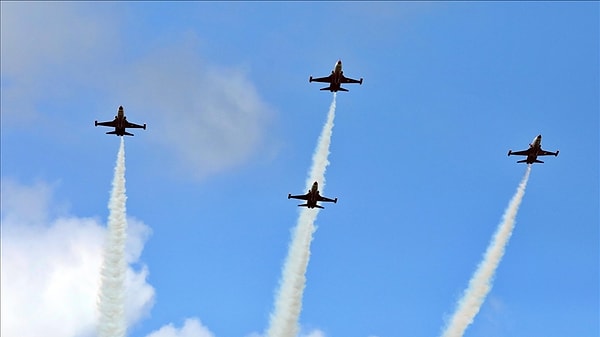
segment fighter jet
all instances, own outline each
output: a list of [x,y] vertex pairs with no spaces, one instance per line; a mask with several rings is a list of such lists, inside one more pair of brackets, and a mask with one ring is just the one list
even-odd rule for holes
[[128,122],[124,113],[123,107],[119,105],[118,112],[113,121],[101,122],[95,121],[95,126],[103,126],[114,127],[115,129],[114,131],[106,132],[106,134],[114,134],[118,136],[122,136],[126,135],[130,136],[134,136],[134,134],[130,133],[125,130],[127,128],[141,128],[146,129],[146,124],[140,125],[133,123]]
[[317,202],[330,202],[337,203],[337,198],[331,199],[324,197],[319,194],[318,187],[318,183],[315,181],[310,190],[308,190],[307,194],[301,195],[294,195],[288,194],[288,199],[292,198],[296,199],[305,200],[308,202],[307,203],[298,205],[299,207],[318,208],[325,208],[317,204]]
[[557,156],[559,153],[559,151],[554,152],[546,151],[541,148],[541,140],[543,136],[539,135],[535,137],[527,150],[520,151],[514,152],[509,149],[508,156],[512,155],[516,155],[527,156],[527,158],[523,160],[517,161],[517,163],[525,163],[529,164],[538,163],[545,163],[542,161],[537,159],[538,156],[543,156],[552,155]]
[[329,87],[322,88],[319,90],[328,90],[332,92],[343,91],[349,91],[346,89],[341,87],[341,84],[350,83],[355,83],[362,84],[363,79],[357,80],[345,77],[342,70],[342,64],[341,60],[338,60],[334,68],[329,76],[325,77],[318,78],[314,78],[310,75],[309,82],[317,82],[330,83]]

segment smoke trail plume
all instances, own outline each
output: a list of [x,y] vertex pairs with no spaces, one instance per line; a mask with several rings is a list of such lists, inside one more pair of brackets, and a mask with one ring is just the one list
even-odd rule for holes
[[460,301],[454,314],[442,335],[444,337],[462,337],[467,327],[472,323],[475,316],[478,312],[492,286],[493,277],[502,257],[513,230],[517,212],[525,192],[526,185],[531,171],[531,165],[528,165],[525,174],[507,208],[503,216],[503,220],[499,226],[492,240],[489,245],[482,261],[469,282],[469,285]]
[[108,236],[103,255],[103,261],[101,273],[101,283],[98,304],[98,308],[100,315],[98,337],[124,337],[126,332],[126,325],[124,307],[124,284],[127,266],[125,256],[126,229],[127,229],[126,214],[125,169],[124,137],[121,137],[120,147],[118,152],[109,204]]
[[[305,275],[310,255],[310,246],[315,228],[314,223],[318,213],[318,208],[312,209],[302,208],[294,231],[286,260],[282,272],[279,291],[275,301],[275,307],[270,318],[270,326],[267,333],[268,337],[296,337],[298,330],[298,321],[302,305],[302,298],[306,280]],[[336,106],[336,94],[334,93],[332,102],[330,106],[326,122],[321,133],[313,158],[312,166],[306,184],[306,189],[310,188],[314,181],[318,181],[322,193],[325,182],[325,171],[329,163],[328,158]]]

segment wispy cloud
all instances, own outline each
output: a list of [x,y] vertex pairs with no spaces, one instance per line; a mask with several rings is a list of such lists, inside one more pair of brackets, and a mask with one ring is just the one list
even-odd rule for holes
[[148,133],[152,132],[154,141],[171,150],[177,159],[187,168],[185,172],[202,179],[207,175],[240,164],[256,151],[261,144],[267,129],[271,109],[261,99],[245,70],[234,67],[224,67],[204,61],[198,47],[198,39],[193,35],[182,35],[180,38],[146,54],[123,72],[115,83],[118,93],[129,105],[124,106],[139,118],[151,119],[153,123],[149,126]]
[[[2,3],[2,125],[14,123],[28,127],[35,121],[46,121],[50,129],[56,123],[64,123],[62,118],[51,118],[60,113],[47,109],[48,105],[72,109],[76,119],[89,116],[89,126],[94,119],[111,118],[119,105],[123,105],[130,120],[149,124],[144,136],[156,145],[154,149],[170,165],[177,169],[177,174],[196,179],[203,179],[210,175],[242,164],[258,151],[265,143],[273,109],[261,98],[250,77],[249,70],[235,65],[223,65],[203,59],[198,36],[187,31],[175,32],[167,38],[151,36],[134,36],[146,41],[144,50],[134,49],[139,43],[127,40],[131,35],[125,34],[121,11],[108,12],[109,7],[97,4],[93,6],[71,3]],[[84,107],[73,104],[82,97],[91,97]],[[107,117],[92,115],[97,110],[103,110]],[[69,119],[70,123],[60,127],[73,127],[74,120]]]
[[117,35],[118,20],[112,19],[105,10],[107,6],[97,7],[93,10],[80,4],[53,2],[3,2],[1,14],[2,102],[2,113],[3,123],[29,123],[43,117],[37,110],[40,101],[47,100],[55,102],[59,99],[73,99],[82,88],[97,87],[103,71],[108,68],[107,60],[115,60],[112,56],[117,55],[120,40]]

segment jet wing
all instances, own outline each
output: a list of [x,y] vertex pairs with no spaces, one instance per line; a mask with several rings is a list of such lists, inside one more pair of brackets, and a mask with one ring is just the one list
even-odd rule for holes
[[[359,80],[354,79],[350,78],[348,78],[342,75],[341,82],[342,83],[353,83],[362,84],[362,78]],[[314,79],[313,80],[314,82]]]
[[330,202],[337,203],[337,198],[333,199],[327,198],[328,197],[319,196],[317,201],[326,202]]
[[558,155],[558,151],[554,152],[547,151],[543,150],[541,150],[539,154],[538,152],[538,156],[545,156],[552,155],[556,156]]
[[124,127],[129,128],[141,128],[146,129],[146,125],[141,125],[133,123],[126,121],[126,126]]
[[293,199],[308,200],[308,194],[300,195],[294,195],[288,194],[288,199],[293,198]]
[[514,151],[516,152],[511,151],[510,154],[511,155],[517,155],[528,156],[529,154],[529,150],[525,150],[521,151]]
[[114,121],[100,122],[96,122],[95,124],[96,126],[100,125],[101,126],[116,127],[117,121],[117,119],[112,120]]
[[331,83],[333,78],[333,75],[330,75],[326,77],[314,78],[310,77],[310,82],[316,82]]

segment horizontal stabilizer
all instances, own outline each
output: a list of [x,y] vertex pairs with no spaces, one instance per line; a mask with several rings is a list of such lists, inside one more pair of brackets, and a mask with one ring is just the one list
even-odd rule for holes
[[545,163],[543,161],[539,160],[535,160],[535,163]]
[[342,91],[348,92],[350,90],[341,87],[337,90]]
[[121,135],[121,133],[117,133],[117,131],[112,131],[110,132],[106,132],[106,134],[113,134],[119,136],[123,136],[125,135],[130,136],[134,136],[134,134],[124,131]]
[[326,87],[324,88],[319,89],[323,91],[325,90],[327,90],[331,91],[331,87]]
[[526,159],[524,160],[517,161],[517,163],[524,163],[528,161]]
[[[307,202],[306,204],[301,204],[297,206],[301,207],[309,207]],[[325,208],[319,205],[315,205],[314,207],[322,209],[323,209]]]

